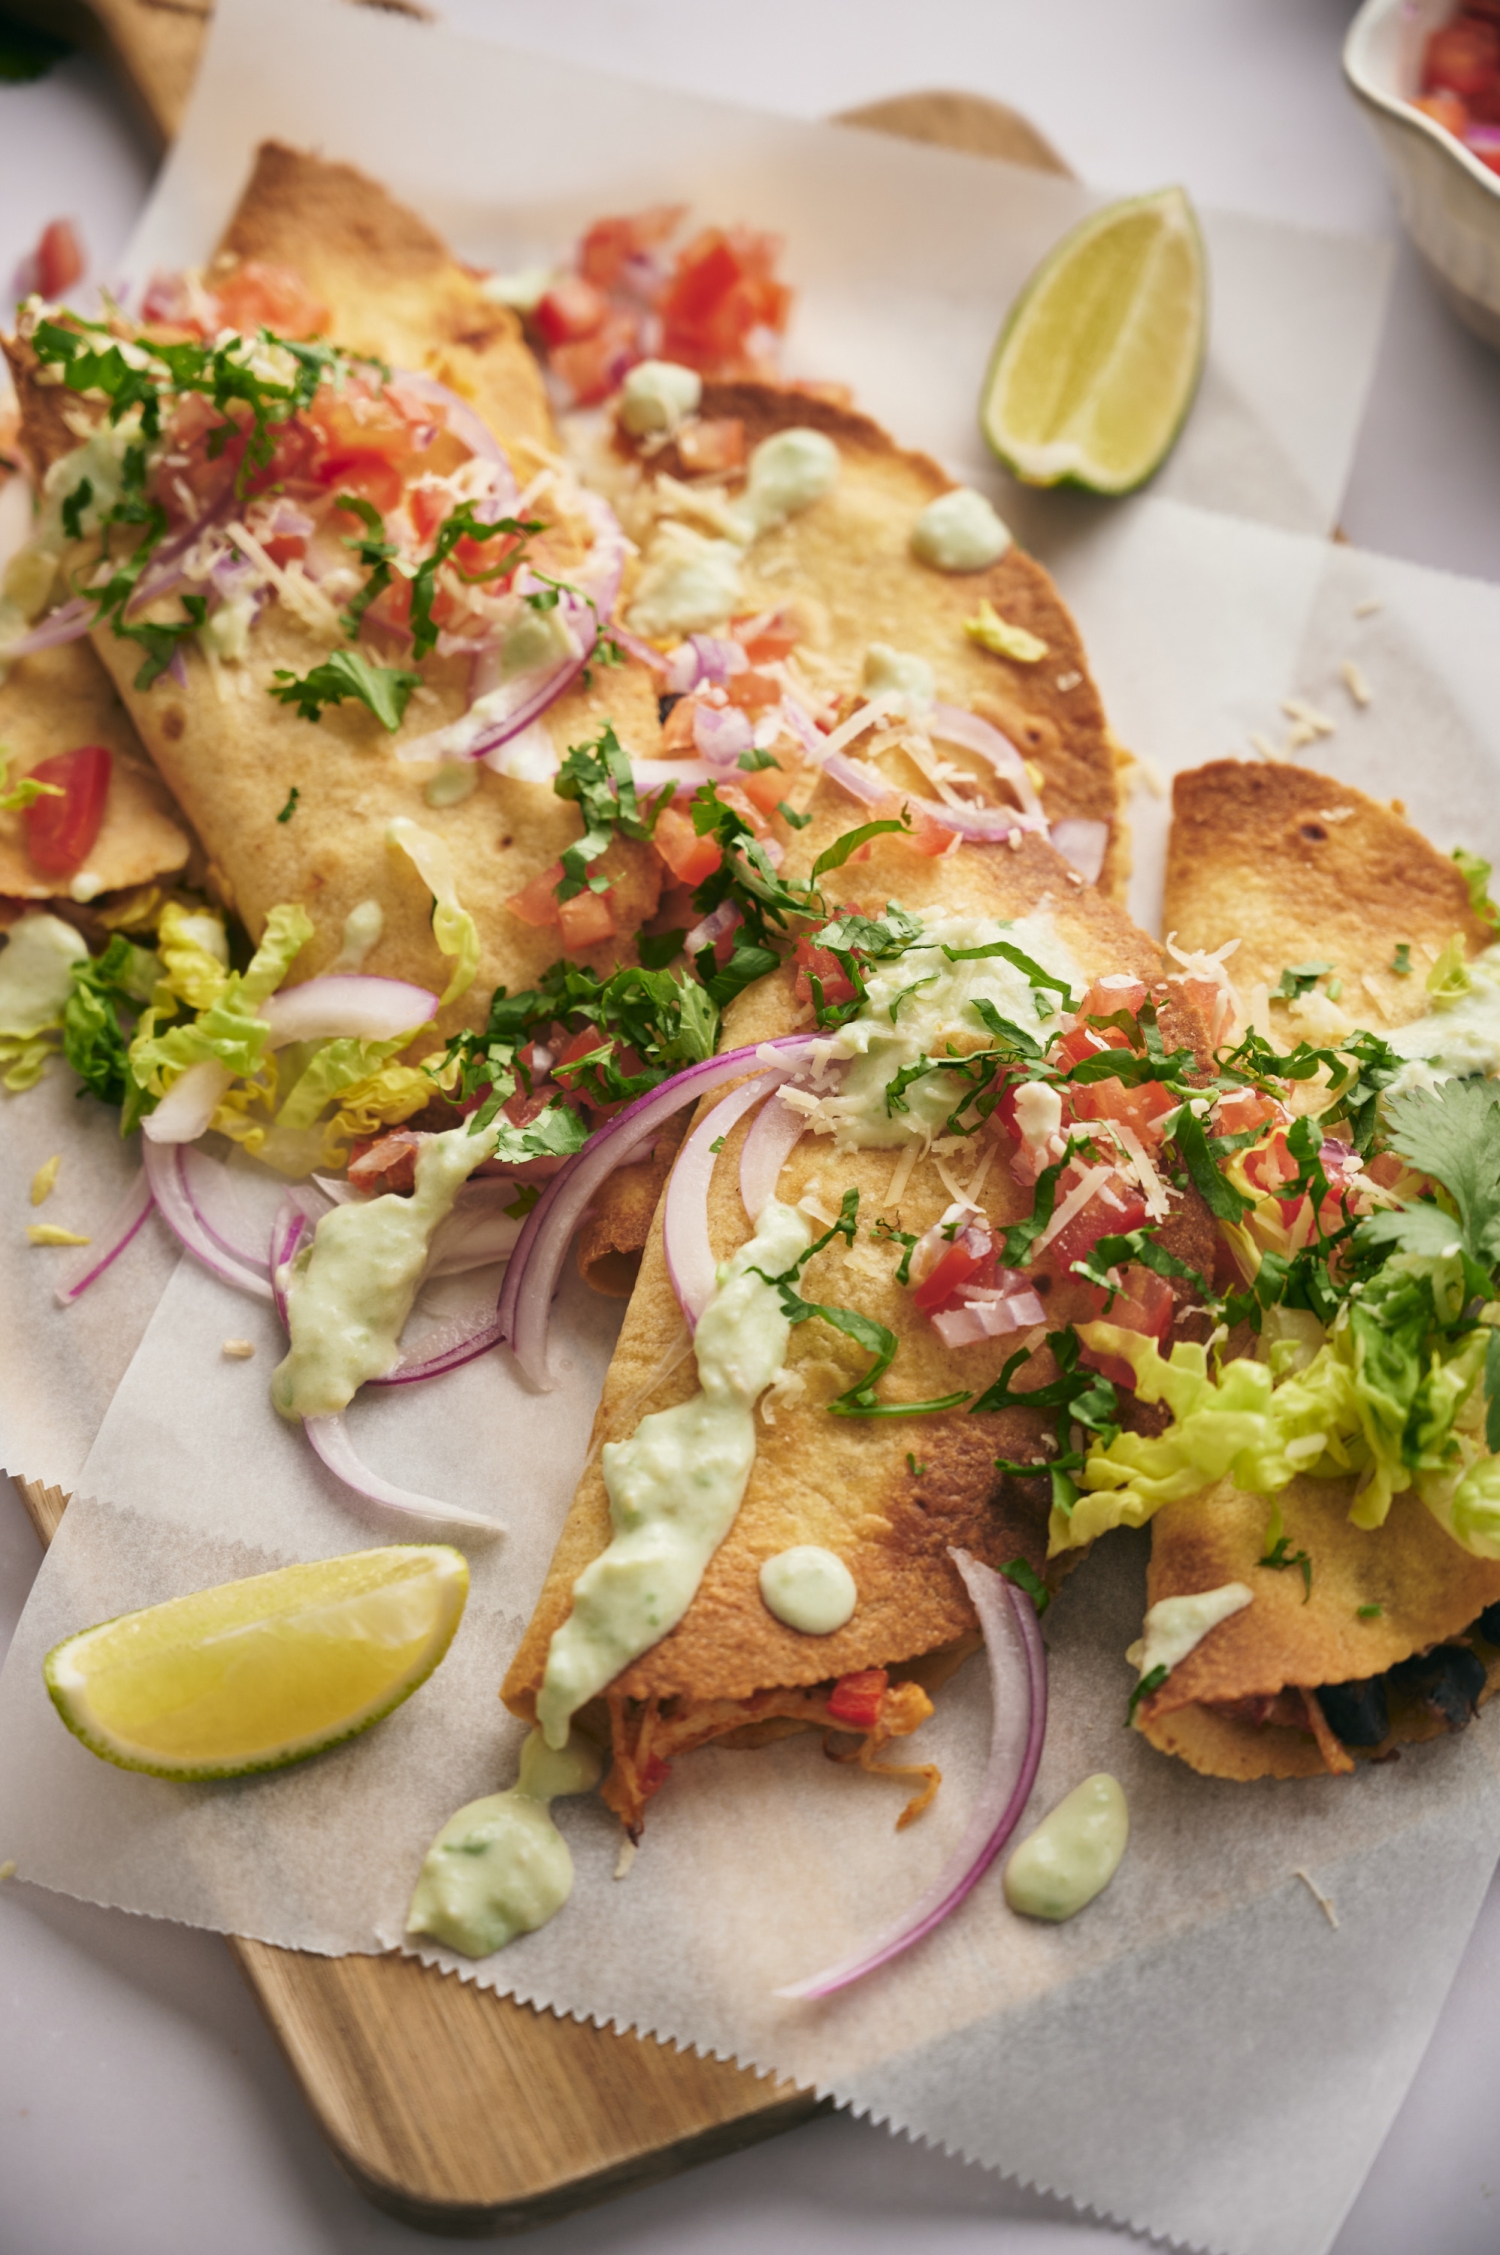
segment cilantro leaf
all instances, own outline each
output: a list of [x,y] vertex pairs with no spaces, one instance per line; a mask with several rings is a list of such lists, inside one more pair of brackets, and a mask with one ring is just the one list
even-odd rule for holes
[[295,705],[301,717],[318,722],[325,706],[355,698],[364,703],[382,726],[393,733],[401,724],[412,690],[420,684],[421,676],[407,668],[375,666],[358,650],[338,649],[300,679],[288,669],[278,668],[271,694],[281,702]]
[[[1440,1183],[1456,1207],[1465,1251],[1486,1271],[1500,1261],[1500,1083],[1475,1078],[1447,1080],[1433,1090],[1413,1089],[1388,1098],[1384,1111],[1389,1146],[1411,1165]],[[1424,1222],[1413,1225],[1432,1237],[1434,1225]]]
[[1141,1702],[1155,1692],[1166,1681],[1169,1671],[1165,1663],[1160,1663],[1141,1678],[1133,1690],[1128,1701],[1125,1722],[1127,1728],[1134,1724],[1137,1709]]
[[1017,1557],[1000,1566],[999,1572],[1029,1597],[1038,1616],[1044,1613],[1051,1601],[1051,1593],[1041,1578],[1024,1558]]
[[1054,991],[1060,996],[1059,1009],[1071,1012],[1076,1007],[1068,981],[1045,969],[1012,943],[1000,940],[969,948],[955,949],[944,946],[941,953],[951,962],[1002,957],[1024,974],[1032,987]]
[[873,820],[843,834],[815,860],[811,874],[813,885],[823,875],[843,866],[860,847],[879,835],[910,832],[912,825],[909,809],[904,806],[900,817]]

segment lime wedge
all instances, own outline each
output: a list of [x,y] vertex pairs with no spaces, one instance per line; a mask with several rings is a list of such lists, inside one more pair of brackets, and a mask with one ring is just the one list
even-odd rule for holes
[[196,1593],[98,1625],[57,1644],[43,1662],[47,1688],[63,1720],[92,1752],[118,1766],[181,1779],[226,1778],[286,1766],[359,1733],[388,1714],[426,1680],[446,1653],[465,1607],[469,1573],[463,1556],[448,1545],[401,1545],[285,1568]]
[[980,422],[987,443],[1018,479],[1033,485],[1069,484],[1104,494],[1122,494],[1139,485],[1159,467],[1178,435],[1198,385],[1207,333],[1207,274],[1202,240],[1188,196],[1176,187],[1097,211],[1070,232],[1034,273],[1007,317],[980,396]]

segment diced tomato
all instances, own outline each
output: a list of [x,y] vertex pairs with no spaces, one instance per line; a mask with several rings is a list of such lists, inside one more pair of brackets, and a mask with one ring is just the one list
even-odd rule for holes
[[591,947],[615,935],[616,925],[608,891],[596,893],[586,890],[557,905],[557,921],[565,947],[571,950]]
[[780,704],[783,695],[782,686],[774,677],[750,668],[730,677],[724,687],[730,704],[750,713],[758,714]]
[[1249,1150],[1244,1156],[1243,1169],[1246,1179],[1254,1189],[1263,1193],[1275,1193],[1281,1184],[1295,1180],[1299,1165],[1288,1149],[1286,1135],[1279,1131],[1262,1143]]
[[1072,1118],[1084,1121],[1117,1121],[1132,1130],[1150,1152],[1160,1142],[1164,1118],[1180,1109],[1180,1100],[1159,1082],[1148,1082],[1132,1088],[1116,1078],[1075,1086],[1069,1093]]
[[299,534],[289,533],[268,537],[261,544],[266,554],[274,564],[283,567],[305,556],[307,548],[306,538]]
[[690,886],[699,885],[720,866],[722,857],[718,846],[712,837],[697,835],[689,815],[670,805],[658,817],[652,836],[659,856],[679,883]]
[[788,657],[795,648],[800,638],[797,626],[778,611],[772,615],[734,621],[732,630],[736,638],[740,640],[753,667],[763,665]]
[[452,494],[443,489],[418,483],[409,490],[408,505],[414,527],[420,540],[430,541],[450,512],[452,505]]
[[[1138,1263],[1130,1263],[1121,1272],[1122,1289],[1105,1305],[1108,1295],[1099,1291],[1096,1314],[1100,1319],[1164,1343],[1170,1331],[1175,1313],[1175,1297],[1168,1281]],[[1125,1359],[1082,1348],[1081,1360],[1126,1390],[1134,1390],[1135,1374]]]
[[682,430],[677,441],[677,451],[685,468],[695,474],[721,474],[739,469],[744,464],[746,453],[745,427],[741,418],[720,418],[696,421]]
[[66,218],[51,221],[43,230],[34,253],[36,288],[44,299],[54,302],[83,276],[86,263],[81,241],[72,222]]
[[677,757],[692,753],[695,749],[694,726],[698,702],[690,696],[681,696],[671,708],[663,725],[661,748],[665,757]]
[[1060,1068],[1067,1071],[1091,1056],[1100,1054],[1111,1048],[1129,1049],[1130,1045],[1126,1036],[1117,1028],[1095,1028],[1080,1023],[1059,1038],[1053,1054]]
[[584,406],[598,403],[616,389],[632,365],[639,359],[637,324],[630,314],[613,312],[592,336],[556,347],[551,354],[551,367],[570,389],[577,404]]
[[[896,841],[920,857],[935,858],[947,852],[954,844],[957,834],[921,805],[902,794],[892,793],[870,807],[864,820],[906,819],[909,825]],[[856,850],[851,860],[862,861],[870,858],[873,847],[868,845]]]
[[[1144,1200],[1136,1187],[1114,1170],[1102,1182],[1088,1201],[1051,1240],[1043,1256],[1046,1264],[1061,1276],[1069,1275],[1073,1263],[1087,1256],[1101,1237],[1128,1233],[1144,1224],[1147,1216]],[[1083,1177],[1087,1163],[1074,1158],[1059,1180],[1056,1203],[1059,1209]]]
[[827,1703],[830,1718],[854,1730],[871,1730],[878,1724],[881,1708],[888,1684],[888,1672],[881,1667],[847,1674],[836,1681]]
[[1084,996],[1078,1007],[1078,1018],[1085,1020],[1091,1017],[1108,1017],[1124,1009],[1135,1016],[1145,1004],[1148,990],[1144,982],[1130,975],[1121,974],[1108,976],[1095,982]]
[[571,1065],[605,1047],[613,1048],[613,1043],[597,1026],[589,1026],[571,1037],[560,1051],[552,1068],[554,1075],[559,1076]]
[[1469,122],[1469,113],[1463,98],[1450,90],[1441,90],[1417,99],[1414,106],[1460,140]]
[[557,924],[559,907],[554,889],[564,876],[561,862],[557,861],[541,872],[518,893],[507,900],[506,907],[522,921],[536,928],[547,928]]
[[643,1800],[652,1797],[667,1780],[671,1773],[671,1763],[654,1754],[649,1754],[637,1772],[637,1781]]
[[1285,1123],[1289,1116],[1285,1107],[1276,1100],[1250,1087],[1227,1091],[1218,1098],[1215,1111],[1215,1132],[1226,1135],[1243,1133],[1251,1128],[1274,1123]]
[[1410,1171],[1407,1164],[1396,1153],[1388,1151],[1380,1154],[1366,1163],[1365,1171],[1369,1178],[1383,1188],[1392,1188]]
[[533,319],[543,341],[550,349],[591,336],[601,328],[610,312],[607,297],[592,282],[579,275],[565,275],[558,280],[539,301]]
[[931,1267],[916,1286],[913,1293],[915,1304],[925,1313],[930,1314],[947,1305],[963,1285],[972,1284],[987,1287],[993,1284],[996,1258],[995,1244],[986,1226],[971,1225],[957,1232],[952,1241],[944,1247]]
[[340,394],[325,387],[316,394],[305,415],[319,442],[318,476],[326,486],[335,483],[340,462],[374,453],[407,468],[418,453],[418,434],[395,388],[380,394],[351,382]]
[[605,217],[595,222],[583,236],[578,253],[578,266],[583,277],[600,290],[609,292],[628,279],[630,263],[660,248],[676,230],[685,215],[685,205],[661,205],[627,216]]
[[375,1137],[358,1141],[351,1145],[348,1178],[353,1186],[367,1194],[389,1193],[406,1194],[414,1190],[416,1160],[427,1137],[406,1128],[397,1128]]
[[791,292],[774,278],[773,267],[781,247],[779,239],[739,227],[728,231],[712,228],[703,231],[684,248],[657,305],[663,323],[662,356],[711,372],[745,357],[750,338],[757,329],[783,330],[791,306]]
[[62,796],[41,795],[24,811],[27,851],[34,868],[41,876],[62,877],[80,869],[95,844],[102,824],[112,769],[112,754],[107,747],[89,745],[45,758],[31,772],[35,780],[57,787]]
[[772,766],[741,774],[740,786],[745,796],[764,818],[772,816],[790,789],[798,762],[790,750],[781,750],[774,758]]
[[820,982],[824,1006],[849,1001],[856,992],[836,957],[804,935],[797,938],[794,951],[796,970],[794,993],[799,1002],[814,1000],[813,977]]
[[371,502],[384,517],[400,505],[405,486],[402,472],[388,455],[372,450],[359,450],[339,455],[324,456],[319,466],[324,482],[337,494],[349,493]]
[[1424,63],[1424,90],[1447,89],[1465,96],[1484,91],[1500,66],[1500,33],[1494,25],[1463,17],[1443,27],[1428,40]]
[[312,294],[300,274],[290,268],[247,259],[212,289],[222,325],[250,334],[264,326],[285,337],[299,341],[326,332],[330,319],[328,307]]

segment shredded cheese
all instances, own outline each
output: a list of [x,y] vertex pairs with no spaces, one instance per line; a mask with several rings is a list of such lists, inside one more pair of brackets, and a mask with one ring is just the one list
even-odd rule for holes
[[1101,1165],[1089,1168],[1051,1218],[1046,1228],[1036,1242],[1035,1250],[1039,1252],[1089,1203],[1097,1192],[1101,1192],[1114,1168]]
[[1366,677],[1356,661],[1347,658],[1340,668],[1341,677],[1355,706],[1362,711],[1372,704],[1372,692]]

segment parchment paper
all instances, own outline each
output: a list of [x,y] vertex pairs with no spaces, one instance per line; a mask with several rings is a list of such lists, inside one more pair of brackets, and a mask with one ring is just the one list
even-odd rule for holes
[[[1157,2234],[1242,2255],[1318,2255],[1336,2231],[1419,2060],[1500,1848],[1500,1749],[1491,1724],[1350,1781],[1240,1788],[1195,1779],[1120,1728],[1143,1597],[1144,1540],[1120,1535],[1094,1553],[1047,1617],[1054,1707],[1034,1814],[1094,1767],[1120,1775],[1131,1801],[1134,1846],[1108,1894],[1059,1931],[1013,1920],[991,1882],[921,1950],[863,1989],[819,2007],[777,2004],[772,1987],[822,1965],[922,1887],[960,1829],[986,1749],[982,1667],[963,1670],[923,1734],[948,1781],[930,1817],[895,1837],[896,1789],[830,1767],[812,1739],[742,1756],[709,1750],[680,1765],[627,1880],[612,1879],[619,1834],[597,1803],[559,1805],[578,1871],[567,1914],[476,1970],[479,1980],[558,2010],[644,2030],[810,2081],[858,2109]],[[452,1808],[510,1777],[519,1733],[495,1698],[571,1493],[618,1311],[569,1283],[557,1308],[559,1392],[534,1397],[501,1358],[358,1404],[351,1419],[365,1456],[391,1477],[504,1519],[503,1541],[465,1540],[474,1589],[459,1639],[433,1681],[370,1737],[292,1773],[239,1786],[177,1788],[100,1765],[66,1735],[42,1692],[39,1659],[56,1638],[106,1615],[292,1558],[333,1554],[401,1532],[358,1508],[268,1407],[274,1319],[185,1261],[173,1272],[82,1465],[68,1348],[48,1347],[19,1169],[0,1265],[12,1386],[0,1462],[77,1486],[0,1680],[2,1846],[27,1878],[102,1902],[328,1952],[396,1944],[421,1853]],[[222,8],[198,104],[148,224],[140,266],[203,253],[232,201],[253,139],[273,129],[368,164],[482,256],[517,260],[554,247],[580,218],[682,188],[713,215],[785,225],[804,294],[797,357],[845,377],[903,432],[963,462],[975,353],[1028,259],[1084,202],[1083,191],[931,153],[709,110],[387,22],[303,5]],[[1223,361],[1166,490],[1119,508],[1015,497],[1017,521],[1075,604],[1119,732],[1165,771],[1286,732],[1279,699],[1307,696],[1339,723],[1308,760],[1406,801],[1441,841],[1493,842],[1500,725],[1480,670],[1500,631],[1500,595],[1245,519],[1324,524],[1359,403],[1379,296],[1379,253],[1238,222],[1214,237]],[[1152,922],[1166,807],[1138,797],[1138,911]],[[45,1148],[67,1096],[58,1085],[3,1115]],[[1365,668],[1376,703],[1359,716],[1337,678],[1346,655]],[[982,324],[965,309],[975,272],[995,279]],[[150,1308],[162,1280],[135,1267],[133,1309]],[[256,1340],[253,1361],[225,1362],[225,1336]],[[1335,1931],[1297,1867],[1337,1906]]]

